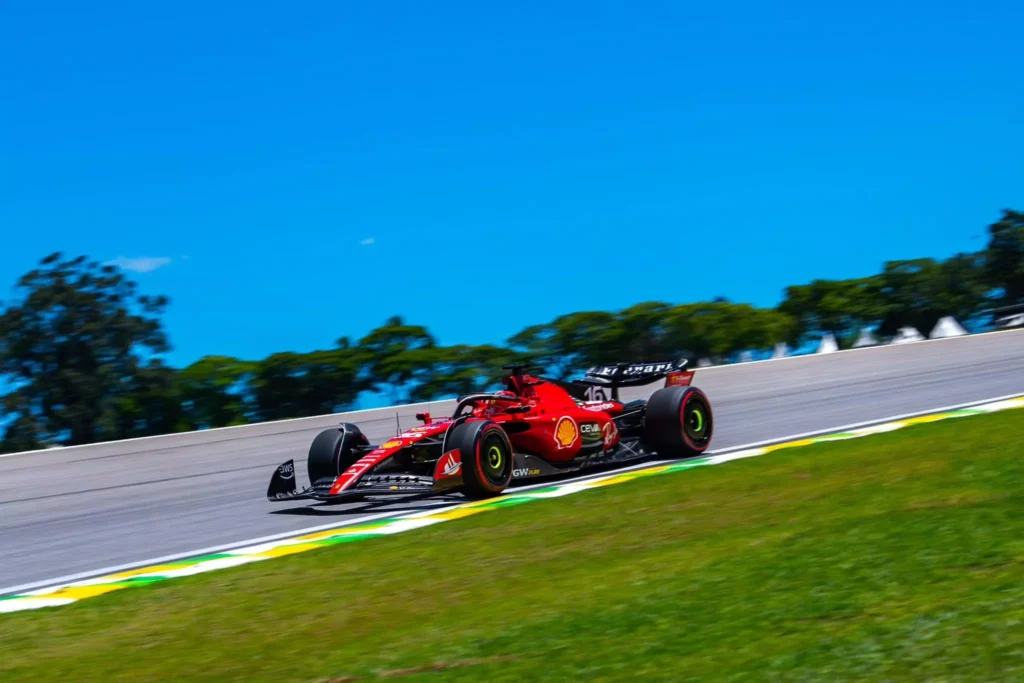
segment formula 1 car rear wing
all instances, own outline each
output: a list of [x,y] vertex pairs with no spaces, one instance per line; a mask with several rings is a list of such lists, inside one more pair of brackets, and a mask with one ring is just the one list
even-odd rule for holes
[[605,387],[610,389],[613,400],[618,400],[618,388],[624,387],[644,386],[665,378],[665,386],[689,386],[694,374],[694,370],[687,370],[688,359],[681,359],[677,361],[670,361],[639,363],[624,363],[591,367],[586,372],[584,378],[573,382],[579,385]]

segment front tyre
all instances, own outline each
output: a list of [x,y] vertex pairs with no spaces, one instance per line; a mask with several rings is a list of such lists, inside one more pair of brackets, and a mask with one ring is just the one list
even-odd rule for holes
[[462,463],[463,492],[467,497],[477,499],[493,497],[502,493],[512,480],[514,465],[512,446],[505,432],[498,424],[488,420],[474,420],[460,423],[454,426],[448,434],[446,449],[459,449]]
[[643,436],[645,445],[664,457],[679,458],[700,455],[707,449],[711,441],[714,423],[710,403],[704,393],[695,387],[674,386],[656,390],[647,403]]
[[323,431],[315,438],[310,447],[307,460],[307,471],[311,485],[328,480],[331,482],[357,460],[354,450],[358,446],[368,445],[367,437],[353,424],[345,423],[340,426]]

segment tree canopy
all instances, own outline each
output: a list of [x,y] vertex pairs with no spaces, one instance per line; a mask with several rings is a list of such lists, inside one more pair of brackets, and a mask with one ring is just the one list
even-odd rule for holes
[[66,259],[58,252],[44,258],[38,267],[25,274],[16,285],[21,298],[5,308],[0,318],[0,371],[13,389],[4,396],[4,411],[15,416],[15,434],[20,441],[31,424],[37,441],[82,444],[139,433],[159,433],[174,416],[145,414],[145,409],[163,401],[155,395],[170,391],[172,371],[163,367],[155,356],[170,349],[159,318],[168,300],[138,294],[136,285],[117,269],[81,257]]
[[1009,305],[1024,302],[1024,213],[1004,208],[1002,218],[989,226],[990,241],[987,249],[982,255],[986,269],[986,285],[1000,290],[1001,303]]

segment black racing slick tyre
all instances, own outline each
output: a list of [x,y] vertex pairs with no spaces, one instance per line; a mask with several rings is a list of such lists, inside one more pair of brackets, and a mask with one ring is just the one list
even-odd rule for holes
[[700,455],[709,447],[713,433],[714,422],[710,403],[704,393],[695,387],[672,386],[660,389],[654,392],[647,403],[643,436],[644,444],[663,457],[679,458]]
[[344,423],[340,426],[323,431],[314,439],[310,447],[307,460],[307,471],[311,485],[321,480],[333,480],[358,459],[353,450],[358,446],[368,445],[368,441],[355,424]]
[[451,428],[446,441],[446,450],[459,449],[462,463],[463,492],[467,497],[477,499],[493,497],[501,494],[512,481],[514,466],[513,453],[511,444],[505,431],[496,423],[486,420],[476,420],[460,423]]

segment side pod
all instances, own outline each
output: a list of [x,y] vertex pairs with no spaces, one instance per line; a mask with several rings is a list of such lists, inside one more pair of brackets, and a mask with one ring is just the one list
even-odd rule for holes
[[297,489],[294,464],[294,460],[289,460],[278,467],[273,475],[267,491],[267,498],[272,501],[287,499],[293,497],[297,494]]

